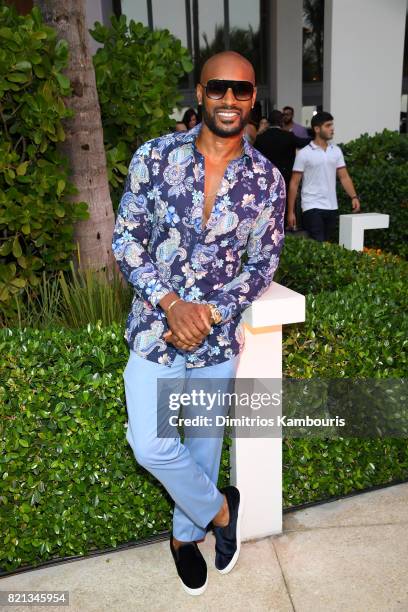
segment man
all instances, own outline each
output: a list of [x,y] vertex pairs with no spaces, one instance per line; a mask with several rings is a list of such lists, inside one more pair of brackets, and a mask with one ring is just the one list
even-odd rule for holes
[[334,131],[333,115],[326,112],[318,112],[312,119],[311,124],[314,131],[314,139],[309,145],[298,152],[296,157],[289,188],[288,201],[288,226],[296,228],[295,203],[299,185],[302,179],[301,203],[303,227],[308,233],[310,237],[318,241],[326,241],[330,238],[337,223],[338,207],[336,192],[336,175],[340,180],[341,184],[351,200],[352,212],[356,213],[360,211],[360,202],[346,167],[341,149],[336,145],[328,142],[333,139]]
[[309,137],[307,129],[303,126],[295,122],[294,121],[294,111],[293,107],[289,106],[285,106],[282,111],[283,115],[283,127],[286,131],[293,132],[295,136],[304,139]]
[[[157,412],[163,409],[157,402],[157,379],[168,379],[175,385],[193,375],[207,380],[220,379],[220,389],[235,375],[244,338],[239,316],[271,283],[283,244],[283,219],[285,200],[285,185],[280,173],[242,137],[256,98],[255,78],[252,64],[235,52],[224,52],[211,57],[204,65],[196,91],[198,102],[202,107],[202,123],[185,133],[167,135],[145,143],[136,152],[131,162],[113,236],[113,250],[124,277],[136,288],[125,335],[130,348],[130,357],[124,373],[128,418],[127,439],[138,461],[162,483],[175,501],[170,548],[185,591],[193,595],[203,593],[207,584],[207,567],[196,543],[205,537],[207,526],[213,528],[216,541],[215,567],[224,574],[232,570],[239,555],[242,505],[238,488],[230,486],[219,492],[217,484],[223,437],[185,437],[182,445],[176,427],[171,437],[157,438]],[[241,257],[246,251],[248,259],[241,265]]]
[[296,149],[305,147],[310,141],[310,138],[304,139],[299,138],[292,132],[288,132],[282,129],[283,123],[283,114],[278,110],[273,110],[268,117],[269,127],[257,137],[254,146],[257,149],[279,169],[284,178],[287,190],[288,189],[296,154]]
[[[291,176],[297,148],[301,148],[305,146],[310,142],[310,138],[304,139],[299,138],[292,132],[285,131],[283,128],[283,114],[278,110],[273,110],[268,117],[269,127],[257,137],[254,146],[257,149],[279,169],[284,178],[287,192]],[[285,227],[287,224],[287,211],[285,211]]]

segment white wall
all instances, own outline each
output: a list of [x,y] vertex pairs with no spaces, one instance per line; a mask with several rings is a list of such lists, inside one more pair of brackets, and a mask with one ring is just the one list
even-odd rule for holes
[[291,105],[295,110],[295,120],[301,123],[302,97],[302,30],[303,0],[271,0],[270,7],[270,15],[269,34],[271,38],[269,65],[271,89],[270,96],[275,107],[281,110],[284,105]]
[[325,0],[325,24],[323,108],[333,114],[335,121],[335,141],[340,142],[347,142],[366,132],[373,134],[384,129],[398,130],[401,101],[402,71],[407,0]]

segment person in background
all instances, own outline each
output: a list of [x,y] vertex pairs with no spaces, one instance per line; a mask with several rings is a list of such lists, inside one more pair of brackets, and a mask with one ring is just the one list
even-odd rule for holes
[[[286,186],[286,190],[288,190],[296,154],[296,150],[305,146],[310,142],[310,138],[304,139],[299,138],[292,132],[288,132],[283,129],[283,114],[278,110],[273,110],[268,117],[268,127],[263,133],[259,133],[253,146],[257,149],[270,161],[276,166],[283,176]],[[285,226],[287,220],[285,214]]]
[[258,136],[264,132],[270,125],[270,124],[267,117],[266,116],[262,116],[260,120],[258,130]]
[[283,127],[286,131],[293,132],[297,137],[302,138],[310,138],[307,129],[303,126],[295,122],[294,121],[294,111],[293,107],[289,106],[285,106],[282,111],[283,115]]
[[258,122],[256,116],[252,108],[250,115],[249,120],[244,129],[244,138],[252,145],[253,145],[257,136],[258,128]]
[[185,125],[187,130],[189,130],[196,126],[198,122],[198,116],[196,112],[193,108],[188,108],[185,112],[183,116],[182,121]]
[[327,241],[331,235],[337,223],[338,211],[338,206],[336,194],[336,175],[340,180],[342,186],[351,199],[352,213],[360,212],[360,201],[346,167],[342,150],[336,145],[329,142],[333,137],[334,133],[333,115],[326,112],[320,112],[312,117],[311,125],[314,132],[314,138],[312,142],[297,153],[290,183],[288,197],[288,225],[292,228],[296,228],[295,203],[299,185],[302,179],[301,203],[303,227],[308,233],[310,237],[318,241]]
[[184,122],[182,121],[177,121],[176,124],[175,128],[175,132],[180,132],[187,131],[187,128]]

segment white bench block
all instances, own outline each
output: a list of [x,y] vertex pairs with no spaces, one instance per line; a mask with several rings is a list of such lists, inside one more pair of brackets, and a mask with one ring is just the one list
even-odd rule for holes
[[[241,536],[245,540],[262,537],[282,532],[282,438],[251,438],[249,430],[249,437],[241,438],[233,438],[231,453],[231,483],[237,485],[246,501]],[[241,356],[236,378],[266,378],[282,379],[282,324],[305,321],[305,300],[304,296],[273,282],[270,288],[244,312],[242,318],[245,329],[245,346]]]
[[305,320],[305,296],[298,293],[275,282],[272,282],[271,287],[242,314],[242,321],[251,327],[256,328],[301,322]]
[[340,223],[339,230],[339,244],[350,250],[355,250],[362,251],[364,246],[364,231],[370,229],[380,229],[389,227],[389,215],[380,213],[354,213],[352,214],[348,214],[340,215],[339,219]]

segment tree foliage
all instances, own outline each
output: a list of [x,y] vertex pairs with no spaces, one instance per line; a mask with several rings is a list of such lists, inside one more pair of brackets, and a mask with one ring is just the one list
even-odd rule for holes
[[67,63],[68,49],[64,41],[57,41],[55,32],[43,24],[40,11],[34,8],[28,16],[18,16],[13,8],[2,6],[0,10],[0,297],[0,312],[12,311],[13,296],[23,288],[37,286],[42,272],[66,268],[73,249],[73,223],[86,215],[86,204],[72,204],[69,199],[73,192],[65,162],[56,151],[56,144],[65,138],[62,120],[70,115],[62,99],[70,93],[70,83],[62,72]]

